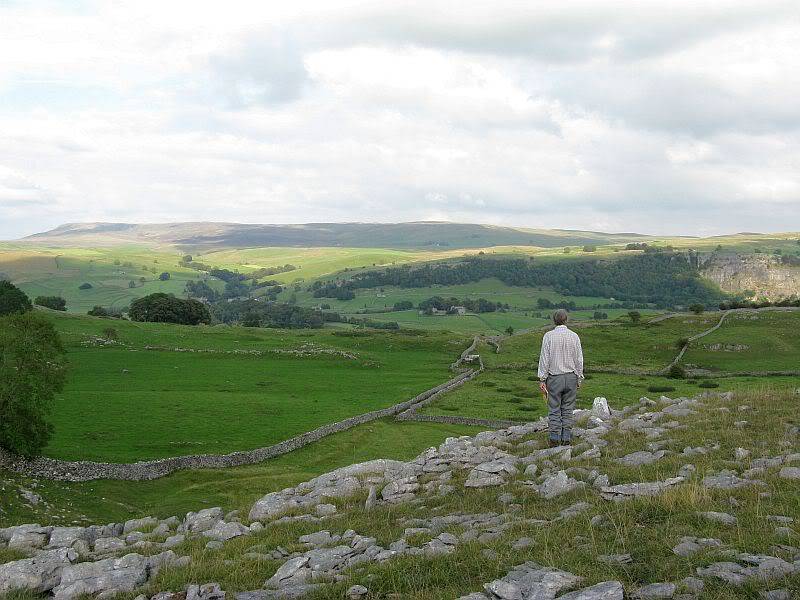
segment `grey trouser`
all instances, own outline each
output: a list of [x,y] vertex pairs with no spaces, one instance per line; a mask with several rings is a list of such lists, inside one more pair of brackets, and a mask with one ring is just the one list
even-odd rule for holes
[[553,375],[548,376],[546,383],[548,394],[548,404],[549,436],[551,440],[560,441],[570,441],[573,422],[573,414],[576,404],[578,377],[574,372],[565,374]]

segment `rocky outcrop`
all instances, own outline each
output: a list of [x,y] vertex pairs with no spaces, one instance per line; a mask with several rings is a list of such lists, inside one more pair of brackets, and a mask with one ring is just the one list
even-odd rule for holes
[[753,297],[774,300],[800,294],[800,267],[784,264],[779,256],[754,254],[748,255],[728,254],[729,255],[714,254],[702,265],[701,272],[703,276],[717,284],[723,291],[736,294],[751,292]]

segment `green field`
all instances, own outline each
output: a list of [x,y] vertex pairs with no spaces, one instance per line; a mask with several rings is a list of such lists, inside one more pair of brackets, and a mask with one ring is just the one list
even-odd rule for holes
[[800,371],[800,311],[784,312],[763,311],[759,313],[741,313],[728,316],[722,327],[711,334],[700,339],[693,343],[684,358],[683,362],[716,372],[791,371]]
[[[450,333],[357,332],[332,330],[274,330],[232,327],[196,327],[138,323],[48,312],[67,345],[70,366],[67,386],[55,405],[53,420],[59,425],[45,455],[61,458],[125,462],[184,454],[221,453],[266,446],[328,423],[404,401],[452,376],[448,368],[470,340]],[[112,326],[118,333],[117,343],[104,343],[101,331]]]
[[[173,251],[157,251],[141,247],[122,247],[91,249],[32,247],[20,244],[1,244],[0,249],[0,272],[5,274],[32,299],[40,295],[60,296],[66,299],[68,312],[84,313],[96,305],[121,309],[127,307],[132,300],[156,292],[164,292],[182,296],[187,281],[200,279],[202,275],[196,271],[178,266],[180,255]],[[160,281],[159,276],[164,271],[171,275],[169,281]],[[91,283],[92,289],[80,290],[79,286],[84,283]],[[211,282],[216,286],[222,289],[222,282]],[[128,287],[133,279],[135,287]]]

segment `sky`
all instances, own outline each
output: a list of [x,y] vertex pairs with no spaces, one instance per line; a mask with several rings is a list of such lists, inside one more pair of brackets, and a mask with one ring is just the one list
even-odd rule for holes
[[640,233],[710,235],[743,231],[800,231],[800,4],[797,0],[719,1],[577,1],[403,2],[138,0],[134,1],[0,1],[0,239],[13,239],[69,222],[234,221],[256,223],[450,221]]

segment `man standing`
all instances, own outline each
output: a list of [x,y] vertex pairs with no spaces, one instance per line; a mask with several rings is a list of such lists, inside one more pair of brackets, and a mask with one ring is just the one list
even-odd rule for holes
[[583,354],[579,336],[566,327],[568,313],[561,308],[553,314],[555,328],[547,332],[543,337],[538,369],[541,391],[548,396],[549,439],[550,447],[571,444],[571,430],[573,422],[573,413],[576,403],[577,390],[583,381]]

